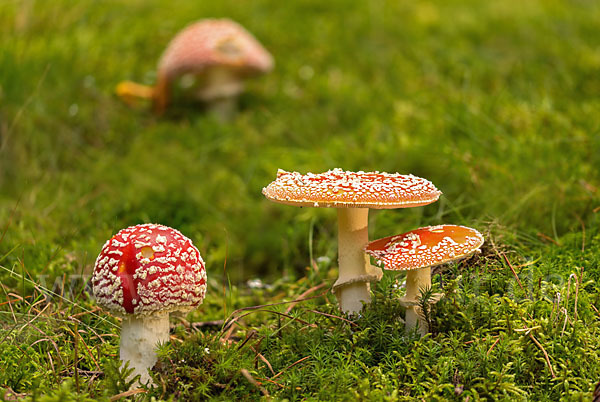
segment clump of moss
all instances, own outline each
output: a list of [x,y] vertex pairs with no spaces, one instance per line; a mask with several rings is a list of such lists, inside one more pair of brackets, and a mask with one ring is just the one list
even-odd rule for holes
[[[597,341],[600,330],[600,317],[594,309],[598,290],[595,282],[586,279],[586,272],[574,267],[581,254],[572,250],[567,260],[563,249],[559,259],[573,268],[570,275],[568,268],[556,266],[557,275],[549,278],[543,274],[546,265],[558,262],[552,257],[537,266],[514,256],[514,250],[508,249],[510,258],[483,256],[454,265],[434,276],[434,288],[423,293],[425,299],[434,291],[443,291],[444,297],[427,310],[432,332],[422,338],[404,331],[403,318],[404,310],[399,301],[402,290],[402,275],[387,275],[374,289],[373,302],[362,311],[359,319],[351,320],[340,313],[335,302],[324,303],[323,296],[300,303],[288,310],[287,304],[243,310],[242,324],[234,331],[210,331],[192,335],[164,349],[156,373],[157,381],[166,385],[153,395],[162,396],[174,391],[180,397],[259,398],[268,395],[283,399],[343,399],[360,398],[393,399],[403,397],[431,399],[498,398],[524,399],[559,398],[566,394],[590,395],[593,383],[600,374],[600,351]],[[241,374],[244,369],[252,378]]]
[[158,351],[159,360],[154,369],[153,377],[158,387],[152,394],[164,399],[172,396],[177,400],[204,400],[212,397],[236,400],[244,400],[256,393],[260,394],[257,389],[245,379],[242,370],[247,369],[252,370],[254,363],[254,356],[246,350],[251,345],[241,345],[237,342],[230,344],[217,334],[199,332],[188,336],[182,344],[167,344]]

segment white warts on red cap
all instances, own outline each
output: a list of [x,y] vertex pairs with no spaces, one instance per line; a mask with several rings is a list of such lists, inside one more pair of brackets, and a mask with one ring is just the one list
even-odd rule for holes
[[352,172],[339,169],[334,169],[320,174],[308,173],[304,175],[297,172],[278,171],[276,180],[263,189],[263,194],[270,200],[290,205],[322,207],[340,207],[374,208],[378,209],[410,207],[426,205],[437,200],[442,193],[429,181],[413,175],[402,175],[397,173],[371,172]]
[[179,310],[185,311],[202,303],[206,290],[206,274],[204,262],[197,249],[188,238],[176,230],[162,225],[144,224],[123,229],[106,242],[96,261],[92,282],[94,295],[99,305],[116,313],[125,314],[146,315],[160,311],[167,312]]

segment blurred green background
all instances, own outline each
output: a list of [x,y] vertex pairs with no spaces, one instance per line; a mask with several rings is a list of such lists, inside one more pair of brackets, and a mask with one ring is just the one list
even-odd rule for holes
[[[350,2],[342,0],[181,2],[159,1],[23,1],[0,0],[0,219],[2,234],[0,254],[6,267],[25,266],[30,272],[59,273],[73,266],[88,272],[104,241],[121,228],[144,222],[157,222],[177,228],[195,241],[206,261],[209,275],[221,276],[224,264],[233,282],[259,276],[272,280],[284,274],[302,275],[311,255],[336,258],[336,219],[334,210],[291,207],[268,202],[260,192],[274,178],[278,169],[319,172],[332,168],[410,173],[430,179],[445,193],[440,202],[422,208],[371,212],[370,238],[388,236],[426,224],[455,223],[516,234],[519,242],[535,245],[543,235],[552,239],[579,228],[595,216],[600,182],[600,33],[600,3],[596,1],[406,1]],[[163,118],[154,117],[147,108],[129,108],[114,95],[114,86],[124,78],[153,85],[157,60],[171,37],[188,23],[206,17],[228,17],[244,25],[273,53],[277,66],[272,74],[251,82],[241,100],[241,110],[233,121],[222,124],[193,104],[181,101]]]

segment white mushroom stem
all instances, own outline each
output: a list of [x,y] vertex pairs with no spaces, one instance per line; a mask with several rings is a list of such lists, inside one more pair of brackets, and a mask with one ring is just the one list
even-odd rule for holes
[[368,242],[368,208],[338,208],[338,253],[339,277],[333,288],[340,305],[341,310],[349,314],[357,313],[361,310],[363,303],[368,304],[371,299],[369,282],[379,280],[381,276],[381,270],[370,265],[368,256],[364,253],[364,248]]
[[422,289],[431,288],[431,270],[430,266],[425,268],[417,269],[407,271],[406,280],[406,295],[404,300],[407,304],[406,311],[406,317],[405,322],[407,331],[411,331],[417,328],[417,332],[423,337],[428,331],[428,325],[423,316],[421,308],[417,305]]
[[169,317],[167,312],[162,312],[147,316],[139,316],[129,315],[123,318],[121,331],[120,358],[123,362],[130,361],[129,367],[134,369],[132,376],[140,375],[140,383],[145,384],[153,381],[147,371],[153,367],[157,359],[156,352],[157,344],[169,341]]
[[197,93],[199,99],[207,103],[208,110],[220,119],[224,121],[229,120],[235,113],[237,109],[237,98],[244,88],[243,80],[234,72],[227,68],[223,68],[215,67],[207,71],[205,77],[203,77],[205,84]]

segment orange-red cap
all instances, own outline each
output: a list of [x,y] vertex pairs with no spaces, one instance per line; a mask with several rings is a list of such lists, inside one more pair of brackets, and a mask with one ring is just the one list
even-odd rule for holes
[[278,171],[276,180],[263,189],[263,193],[269,200],[289,205],[319,207],[388,209],[422,206],[436,201],[442,193],[429,181],[416,176],[375,172],[352,172],[339,169],[335,169],[319,174],[308,173],[304,175],[297,172]]
[[206,289],[206,273],[204,263],[197,249],[188,238],[176,230],[162,225],[150,224],[143,224],[123,229],[106,242],[97,258],[92,279],[93,292],[98,304],[116,313],[142,315],[163,311],[188,310],[202,303]]
[[388,270],[408,270],[428,267],[446,263],[466,257],[476,252],[484,242],[484,238],[477,230],[463,226],[449,225],[441,225],[421,228],[403,234],[387,237],[370,242],[365,249],[366,253],[372,256]]
[[197,73],[211,67],[222,66],[245,76],[269,72],[273,67],[273,59],[270,53],[245,29],[237,23],[228,19],[206,19],[191,24],[179,32],[171,41],[163,53],[159,62],[158,74],[170,77],[186,73]]

